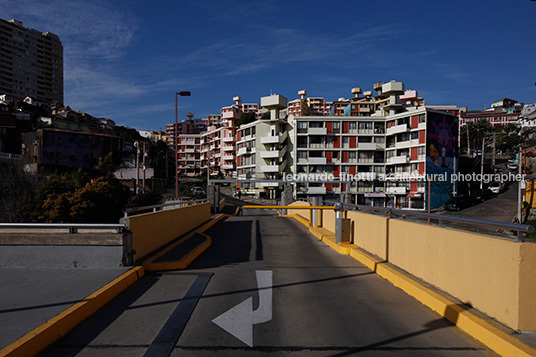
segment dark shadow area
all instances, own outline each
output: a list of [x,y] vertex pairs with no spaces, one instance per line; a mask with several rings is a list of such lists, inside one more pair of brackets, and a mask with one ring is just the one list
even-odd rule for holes
[[124,312],[130,308],[132,304],[136,301],[143,295],[158,281],[161,274],[146,274],[144,277],[120,294],[87,320],[81,324],[74,330],[56,342],[51,345],[38,356],[48,356],[53,357],[60,356],[76,356]]
[[440,329],[455,326],[451,323],[442,318],[434,320],[424,325],[423,329],[374,343],[349,349],[343,352],[331,355],[329,356],[336,357],[348,356],[367,351],[392,351],[394,352],[399,351],[400,353],[414,351],[483,351],[483,348],[471,347],[447,347],[435,346],[423,347],[407,346],[409,347],[401,346],[389,346],[390,344],[428,333]]
[[263,247],[262,236],[260,226],[260,222],[258,221],[254,221],[256,222],[255,226],[256,232],[256,247],[255,258],[258,262],[259,261],[263,260]]
[[81,300],[76,300],[60,302],[51,304],[36,305],[32,306],[22,307],[10,309],[0,310],[0,314],[5,313],[17,312],[21,311],[34,310],[52,307],[69,305],[73,305],[79,302],[85,301],[89,301],[86,299],[79,299]]
[[241,220],[231,221],[226,219],[219,222],[204,233],[212,238],[212,245],[190,265],[188,269],[197,269],[218,267],[226,265],[250,261],[250,251],[252,247],[251,237],[253,220]]
[[[201,299],[204,299],[223,296],[246,293],[251,292],[255,293],[261,290],[270,289],[275,289],[303,285],[320,283],[363,276],[370,275],[375,273],[371,271],[367,272],[355,274],[344,275],[320,279],[297,282],[282,284],[274,285],[270,288],[257,288],[245,289],[230,291],[222,293],[214,294],[206,294],[201,297]],[[154,303],[134,306],[129,309],[143,308],[156,305],[165,304],[184,301],[189,299],[186,296],[185,298],[161,301]]]
[[205,242],[206,237],[198,233],[196,233],[187,239],[183,242],[172,248],[157,259],[153,262],[169,262],[178,261],[185,257],[189,253],[199,246]]

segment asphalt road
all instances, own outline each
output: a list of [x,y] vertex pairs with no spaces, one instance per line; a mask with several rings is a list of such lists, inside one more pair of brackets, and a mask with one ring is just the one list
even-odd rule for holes
[[[185,271],[149,274],[98,313],[43,354],[49,356],[119,356],[167,355],[178,356],[254,356],[258,355],[339,356],[359,355],[370,356],[471,356],[494,354],[430,310],[348,256],[339,255],[314,237],[301,225],[292,219],[274,216],[266,211],[247,209],[243,216],[231,217],[221,221],[207,232],[213,238],[213,245]],[[239,339],[212,321],[238,305],[246,309],[226,314],[229,319],[221,325],[234,327]],[[250,347],[248,343],[248,331],[252,331]],[[265,286],[260,291],[257,282]]]
[[488,220],[506,222],[512,222],[513,217],[517,215],[518,190],[517,183],[510,183],[505,191],[499,194],[491,199],[456,212],[448,211],[443,211],[440,213],[454,216],[471,218]]

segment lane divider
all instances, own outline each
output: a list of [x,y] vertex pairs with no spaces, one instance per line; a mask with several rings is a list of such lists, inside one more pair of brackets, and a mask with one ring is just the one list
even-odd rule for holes
[[536,356],[536,349],[523,342],[470,311],[458,302],[451,299],[424,285],[415,279],[403,273],[386,262],[378,259],[354,244],[336,244],[333,233],[325,228],[314,228],[309,226],[309,221],[299,216],[293,215],[286,215],[295,219],[306,226],[310,232],[329,246],[341,254],[350,256],[399,288],[454,324],[463,331],[490,348],[501,356],[521,356],[532,357]]
[[134,283],[143,277],[144,273],[144,267],[138,266],[129,270],[84,299],[63,311],[43,324],[37,327],[1,350],[0,351],[0,356],[19,356],[23,357],[36,355],[50,345],[64,336],[77,326]]
[[[203,233],[222,219],[231,216],[227,214],[219,214],[185,236],[158,253],[145,260],[143,263],[144,268],[148,271],[184,269],[189,266],[192,262],[210,246],[212,242],[211,238]],[[159,258],[174,248],[190,239],[195,234],[202,234],[206,239],[199,245],[179,260],[167,262],[154,262]]]

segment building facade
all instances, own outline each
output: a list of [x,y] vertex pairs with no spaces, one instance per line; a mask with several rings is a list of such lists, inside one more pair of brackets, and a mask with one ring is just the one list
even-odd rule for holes
[[49,104],[57,102],[63,103],[63,46],[58,36],[49,32],[43,33],[39,31],[23,27],[22,22],[15,20],[6,21],[0,18],[0,94],[7,94],[23,100],[27,95],[36,101]]
[[240,184],[240,188],[258,195],[262,194],[271,199],[275,199],[280,185],[274,181],[284,179],[286,173],[291,173],[287,158],[288,149],[291,144],[288,137],[288,128],[287,121],[281,118],[281,110],[287,107],[287,98],[276,94],[261,98],[261,107],[267,111],[269,118],[258,120],[252,123],[241,125],[237,132],[237,174],[238,179],[246,180],[250,179],[275,180],[254,184],[245,183]]
[[117,154],[121,151],[122,143],[122,139],[118,136],[106,134],[73,131],[54,128],[44,128],[22,134],[22,152],[24,162],[27,166],[28,171],[33,172],[43,169],[52,172],[56,169],[68,168],[71,169],[75,168],[94,169],[98,163],[99,158],[106,156],[108,153]]
[[[284,102],[275,95],[261,98],[261,109],[270,111],[270,118],[239,126],[237,137],[237,165],[238,179],[246,181],[239,186],[245,189],[244,193],[254,193],[258,196],[276,198],[282,184],[271,180],[297,179],[293,184],[295,198],[318,196],[337,198],[344,193],[347,200],[354,203],[378,206],[423,210],[427,208],[437,208],[450,198],[455,188],[450,179],[456,171],[457,159],[458,118],[455,107],[448,107],[449,112],[423,106],[423,99],[419,98],[416,91],[406,91],[402,82],[375,83],[378,96],[366,91],[360,98],[361,90],[354,88],[355,99],[342,104],[339,115],[289,115],[287,119],[280,118],[276,110]],[[248,179],[268,180],[264,183],[247,183]],[[288,107],[289,114],[293,107],[290,103]]]

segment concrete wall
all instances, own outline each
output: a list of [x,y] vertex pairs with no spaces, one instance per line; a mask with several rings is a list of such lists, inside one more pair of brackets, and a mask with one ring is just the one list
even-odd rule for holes
[[35,245],[28,246],[20,245],[0,246],[0,267],[35,268],[116,268],[122,266],[123,250],[122,246],[80,246],[58,245],[47,245],[43,246]]
[[[308,209],[288,209],[287,212],[288,215],[297,215],[308,220],[310,219],[310,210]],[[295,206],[311,206],[308,202],[302,201],[296,201],[287,206],[290,206],[288,207]]]
[[335,210],[322,210],[321,217],[322,215],[321,223],[322,221],[322,227],[323,227],[333,232],[335,232],[335,216],[336,218]]
[[107,232],[93,233],[79,233],[73,234],[62,232],[52,232],[48,230],[23,229],[9,230],[4,229],[0,230],[0,267],[35,268],[113,268],[130,264],[127,261],[130,244],[130,235],[125,233],[111,233]]
[[[517,243],[513,241],[455,229],[445,228],[377,215],[349,211],[346,216],[353,221],[354,244],[446,292],[516,330],[536,330],[536,243]],[[332,220],[330,211],[324,211],[323,220],[327,229],[331,230]]]
[[142,258],[178,237],[192,230],[210,219],[210,203],[203,203],[169,210],[165,210],[138,215],[121,220],[127,225],[132,234],[132,249],[135,250],[135,260]]
[[352,211],[346,211],[346,217],[351,219],[353,227],[353,240],[354,244],[377,256],[382,259],[387,260],[388,256],[387,247],[388,222],[389,218],[384,216],[363,213]]

